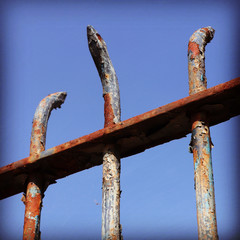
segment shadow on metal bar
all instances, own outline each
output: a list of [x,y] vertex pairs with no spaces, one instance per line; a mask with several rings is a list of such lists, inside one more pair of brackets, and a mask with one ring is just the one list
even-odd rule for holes
[[230,81],[205,90],[137,116],[114,125],[113,127],[109,127],[102,129],[90,134],[51,148],[42,152],[39,157],[30,161],[28,157],[0,168],[0,200],[24,191],[24,184],[26,180],[27,174],[37,168],[42,169],[51,176],[51,180],[50,184],[56,180],[77,172],[102,164],[102,150],[105,144],[115,142],[118,146],[120,158],[122,158],[142,152],[152,147],[177,139],[184,137],[191,132],[191,113],[196,112],[196,109],[202,109],[208,111],[208,119],[209,127],[228,120],[231,118],[240,114],[240,77]]

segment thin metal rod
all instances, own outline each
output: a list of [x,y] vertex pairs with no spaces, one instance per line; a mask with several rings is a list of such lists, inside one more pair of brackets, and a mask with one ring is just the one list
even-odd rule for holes
[[[43,174],[37,171],[30,174],[27,183],[27,187],[25,201],[24,199],[25,207],[24,227],[23,234],[23,240],[36,240],[40,239],[40,219],[42,204],[42,200],[44,192],[47,188],[45,179]],[[30,148],[30,161],[34,161],[34,159],[38,158],[41,152],[45,150],[46,137],[47,125],[50,114],[53,108],[60,108],[65,99],[67,94],[64,92],[59,92],[50,95],[43,99],[40,103],[36,110],[33,121],[32,128]]]
[[[102,197],[102,239],[105,240],[117,240],[121,239],[120,210],[120,158],[114,143],[108,143],[103,150],[103,175],[102,190],[103,188]],[[107,50],[106,44],[102,38],[92,26],[87,26],[87,32],[89,49],[94,61],[102,82],[104,102],[104,112],[105,122],[104,127],[110,127],[121,121],[120,118],[121,113],[120,108],[120,98],[118,80]]]
[[[198,239],[202,240],[211,239],[218,239],[217,228],[215,204],[214,184],[211,152],[212,144],[210,134],[209,125],[207,119],[207,112],[200,111],[193,114],[191,119],[192,123],[192,136],[190,145],[194,160],[194,179],[195,183],[197,212],[198,232]],[[205,47],[213,38],[215,30],[209,26],[198,30],[191,36],[188,47],[188,59],[189,81],[189,94],[191,95],[207,89],[207,80],[205,74]]]

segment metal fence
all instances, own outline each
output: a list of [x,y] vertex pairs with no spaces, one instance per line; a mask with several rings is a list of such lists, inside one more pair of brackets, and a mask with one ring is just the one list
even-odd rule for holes
[[149,148],[183,137],[188,133],[192,133],[189,151],[193,154],[194,168],[194,184],[196,192],[196,197],[198,232],[198,239],[218,239],[215,204],[213,172],[211,155],[212,145],[209,127],[220,123],[240,114],[240,78],[235,79],[208,89],[205,73],[205,45],[211,41],[214,35],[214,29],[210,27],[201,28],[192,34],[188,47],[189,91],[189,96],[174,102],[124,121],[121,121],[121,113],[118,80],[107,50],[106,44],[100,35],[92,26],[87,26],[87,32],[89,49],[99,74],[103,88],[105,124],[103,129],[49,149],[45,150],[47,122],[53,108],[60,108],[67,96],[65,92],[52,93],[41,101],[35,113],[33,122],[29,157],[0,168],[0,200],[21,192],[25,193],[22,199],[25,204],[25,213],[23,239],[40,239],[40,217],[44,193],[49,185],[55,183],[56,180],[86,169],[103,164],[102,193],[102,239],[123,239],[121,231],[120,216],[120,174],[121,164],[120,159],[143,151]]

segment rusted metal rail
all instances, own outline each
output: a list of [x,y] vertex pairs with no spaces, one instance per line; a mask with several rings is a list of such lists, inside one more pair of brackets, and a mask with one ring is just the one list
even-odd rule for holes
[[191,122],[191,115],[197,110],[203,110],[208,112],[208,125],[212,126],[228,120],[231,118],[240,114],[240,77],[192,95],[142,114],[90,134],[65,143],[46,150],[40,153],[35,159],[25,158],[0,168],[0,200],[25,191],[25,184],[28,174],[37,169],[48,174],[50,183],[54,183],[58,179],[63,178],[71,174],[102,164],[102,151],[105,145],[112,142],[117,143],[120,159],[143,151],[150,148],[185,136],[191,132],[192,123]]
[[[114,142],[105,145],[103,149],[103,168],[102,191],[102,240],[121,240],[120,214],[120,174],[121,164],[118,152]],[[105,121],[104,128],[113,126],[121,121],[121,116],[120,99],[118,79],[108,53],[107,47],[105,42],[97,31],[91,26],[87,26],[87,32],[89,49],[94,61],[101,79],[103,89],[104,105],[104,113]]]
[[[215,205],[214,181],[213,178],[212,159],[211,155],[212,143],[210,135],[210,131],[208,121],[208,115],[207,111],[197,109],[198,111],[192,114],[191,123],[192,121],[192,136],[190,145],[192,150],[194,161],[194,176],[196,195],[197,216],[198,230],[198,239],[204,240],[211,239],[218,239]],[[205,47],[212,39],[214,35],[214,29],[210,27],[206,27],[198,30],[192,35],[189,42],[188,51],[189,86],[189,95],[205,90],[207,87],[207,80],[205,74]]]
[[[23,232],[23,240],[36,240],[40,239],[40,219],[42,204],[42,199],[45,191],[49,183],[48,176],[44,172],[39,169],[34,169],[29,175],[28,179],[26,179],[27,188],[25,196],[23,201],[25,204],[24,231]],[[32,127],[29,162],[34,162],[35,159],[39,158],[40,153],[45,150],[46,134],[48,120],[51,112],[53,108],[60,107],[64,101],[66,96],[66,92],[60,92],[51,94],[42,100],[39,105],[35,112]]]

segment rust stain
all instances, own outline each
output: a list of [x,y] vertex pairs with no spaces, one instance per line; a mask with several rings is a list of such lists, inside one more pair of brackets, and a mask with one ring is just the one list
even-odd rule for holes
[[[198,151],[193,151],[194,157],[195,158],[194,165],[197,166],[194,173],[195,177],[196,187],[197,209],[197,215],[199,230],[198,228],[199,235],[199,239],[217,239],[217,230],[215,212],[215,205],[212,199],[214,196],[214,192],[213,183],[210,181],[209,176],[211,174],[209,171],[209,165],[212,163],[208,159],[210,158],[209,154],[203,150],[201,158]],[[199,160],[199,164],[195,163]],[[205,238],[206,235],[209,238]]]
[[[191,120],[192,124],[192,136],[190,145],[193,154],[194,166],[194,187],[196,191],[197,220],[198,226],[198,238],[202,240],[213,239],[218,239],[216,217],[215,206],[214,185],[211,154],[211,140],[209,128],[209,124],[207,122],[207,113],[199,111],[200,112],[192,114]],[[205,74],[205,47],[209,41],[210,42],[214,35],[215,30],[210,27],[202,28],[196,31],[191,37],[189,42],[188,55],[189,85],[189,94],[191,95],[200,92],[205,92],[207,87],[207,80]]]
[[104,95],[104,112],[105,120],[104,127],[108,127],[112,125],[114,125],[114,116],[115,118],[112,106],[112,98],[110,94],[108,93]]
[[191,59],[193,59],[200,54],[199,45],[197,43],[193,42],[189,42],[188,49],[189,53],[191,50],[192,55],[191,53]]
[[100,34],[98,33],[96,33],[97,38],[101,41],[103,40]]
[[40,216],[42,204],[42,200],[41,191],[37,184],[33,183],[35,182],[30,181],[27,187],[27,191],[25,201],[25,210],[24,227],[23,240],[28,240],[39,239],[40,237],[39,224],[40,226]]
[[[211,155],[210,134],[207,122],[206,121],[206,115],[203,113],[198,113],[193,115],[192,120],[192,141],[194,164],[194,180],[195,184],[197,209],[198,227],[198,231],[199,239],[217,239],[217,228],[215,218],[215,207],[213,179],[212,169],[211,162]],[[211,228],[212,224],[215,228]]]
[[[23,240],[36,240],[40,239],[40,218],[42,203],[42,194],[45,189],[41,189],[43,185],[46,185],[44,188],[48,187],[47,184],[42,182],[44,178],[38,168],[35,172],[31,172],[26,180],[27,185],[25,203],[24,227],[23,234]],[[32,125],[32,129],[30,145],[30,154],[28,160],[29,163],[34,162],[39,158],[41,152],[45,150],[46,133],[46,129],[49,116],[53,108],[60,107],[64,101],[66,97],[66,92],[59,92],[57,93],[51,94],[42,100],[35,111],[33,124]]]
[[110,79],[110,75],[106,73],[105,74],[105,78],[109,80]]

